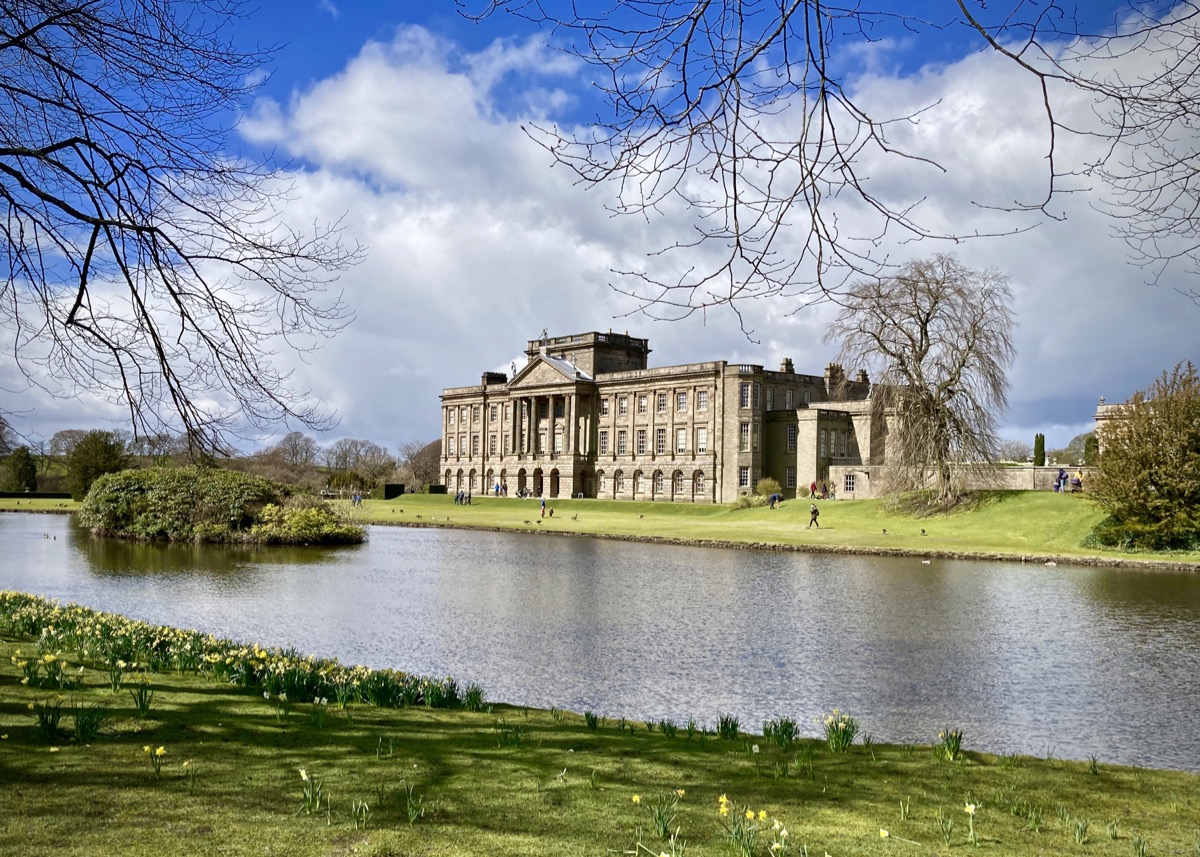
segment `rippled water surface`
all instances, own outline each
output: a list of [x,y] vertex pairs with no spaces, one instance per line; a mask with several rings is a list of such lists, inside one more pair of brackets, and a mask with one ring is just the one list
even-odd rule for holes
[[361,547],[245,550],[127,544],[93,539],[65,517],[0,513],[0,585],[145,619],[362,663],[478,681],[493,700],[637,718],[713,721],[730,712],[756,732],[764,719],[788,714],[816,734],[815,716],[836,706],[853,713],[877,741],[931,742],[946,725],[963,728],[970,748],[1200,770],[1200,731],[1195,728],[1200,691],[1200,575],[1103,569],[715,550],[528,535],[375,527]]

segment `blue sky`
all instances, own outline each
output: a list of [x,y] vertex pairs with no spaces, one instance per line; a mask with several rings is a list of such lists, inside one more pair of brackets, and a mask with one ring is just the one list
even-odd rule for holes
[[[438,437],[440,389],[475,383],[484,371],[507,368],[545,327],[553,334],[612,329],[650,338],[652,366],[717,359],[775,366],[790,356],[798,371],[820,374],[837,349],[821,341],[831,308],[801,310],[783,300],[757,303],[746,310],[754,341],[747,339],[733,313],[718,310],[673,323],[651,321],[611,288],[612,270],[636,267],[687,219],[678,211],[650,221],[609,216],[612,189],[578,187],[520,129],[532,119],[580,123],[593,111],[586,68],[545,43],[547,34],[503,14],[478,25],[459,16],[450,0],[389,4],[265,0],[238,28],[239,39],[281,45],[259,99],[247,112],[230,147],[273,150],[296,167],[297,193],[288,213],[299,224],[346,215],[347,236],[369,247],[368,258],[339,282],[357,318],[341,336],[295,367],[297,381],[341,416],[339,427],[318,441],[357,436],[386,446]],[[1088,428],[1099,396],[1120,401],[1181,360],[1200,361],[1200,307],[1175,289],[1196,287],[1182,267],[1156,286],[1148,285],[1091,201],[1083,196],[1061,200],[1063,221],[1024,219],[1024,234],[957,244],[898,244],[894,252],[915,256],[952,251],[972,267],[996,266],[1011,277],[1019,326],[1009,411],[1001,435],[1028,441],[1040,430],[1053,448]],[[919,35],[900,31],[842,61],[860,66],[855,92],[867,105],[936,105],[915,133],[946,171],[868,164],[871,179],[887,191],[924,198],[923,209],[935,224],[988,223],[973,199],[1009,199],[1035,192],[1041,153],[1034,93],[1013,68],[953,29]],[[47,438],[59,429],[119,425],[120,413],[97,399],[52,400],[22,391],[25,430]],[[903,6],[949,20],[952,2],[928,0]]]

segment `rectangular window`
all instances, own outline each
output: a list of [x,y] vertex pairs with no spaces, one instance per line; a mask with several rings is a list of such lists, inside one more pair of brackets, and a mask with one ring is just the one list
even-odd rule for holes
[[751,385],[747,382],[742,382],[739,387],[739,408],[748,408],[750,405],[750,389]]
[[687,404],[688,396],[687,392],[679,392],[676,394],[677,398],[677,412],[684,413],[687,411]]
[[618,397],[618,416],[626,416],[628,413],[628,397],[624,396]]
[[656,431],[656,444],[655,448],[657,454],[661,455],[666,453],[666,428],[658,428]]
[[643,394],[637,397],[637,413],[641,415],[647,414],[648,410],[648,397]]
[[450,436],[448,439],[448,455],[452,456],[456,454],[456,440],[454,436]]
[[607,430],[600,430],[598,434],[598,450],[600,455],[607,454],[609,443],[609,434]]
[[789,389],[785,391],[785,399],[784,410],[794,410],[793,390]]
[[502,448],[504,453],[511,453],[512,451],[510,443],[511,439],[510,435],[505,434],[507,435],[503,435],[502,442]]
[[512,412],[511,409],[511,403],[506,403],[504,406],[504,419],[507,421],[511,419]]
[[804,391],[803,396],[803,402],[808,405],[811,401],[811,391]]
[[462,425],[467,423],[467,416],[468,412],[466,406],[461,406],[459,409],[459,421]]
[[472,408],[472,422],[478,423],[480,418],[480,406],[475,404]]
[[549,405],[548,401],[541,401],[538,405],[538,419],[544,419],[548,418],[549,412]]
[[760,408],[761,384],[755,383],[753,387],[753,408],[757,410]]
[[766,391],[766,410],[770,411],[774,409],[774,388],[768,387]]
[[553,452],[561,452],[563,445],[563,433],[560,431],[556,431],[553,438]]
[[823,458],[827,457],[827,429],[820,429],[819,434],[818,458]]
[[471,435],[471,456],[476,458],[479,454],[480,448],[480,435]]
[[459,435],[458,449],[460,455],[467,455],[467,444],[466,435]]
[[609,399],[606,397],[600,399],[600,416],[607,416],[609,413]]
[[497,435],[493,434],[489,436],[489,454],[494,455],[497,453],[498,441]]
[[706,411],[708,408],[708,390],[697,391],[697,410],[702,411]]
[[448,411],[448,425],[455,425],[456,419],[456,409],[451,407]]
[[638,429],[636,435],[636,451],[638,455],[644,455],[646,452],[646,448],[647,434],[645,429]]
[[748,488],[750,484],[750,468],[744,466],[739,468],[739,488]]
[[753,427],[753,451],[759,451],[760,433],[760,426],[756,423]]
[[687,451],[687,438],[688,432],[686,428],[677,428],[676,447],[676,453],[682,453]]
[[750,423],[744,422],[739,425],[739,451],[744,452],[749,451],[750,447]]
[[546,452],[546,434],[544,431],[538,433],[538,452],[542,453]]
[[785,471],[785,487],[789,489],[796,489],[796,468],[788,466]]
[[563,418],[565,414],[565,402],[562,398],[555,401],[555,418]]
[[699,453],[707,453],[707,427],[701,427],[696,429],[696,451]]
[[840,455],[845,458],[848,454],[848,441],[850,432],[847,430],[843,430],[840,435],[839,441]]
[[627,455],[627,431],[622,429],[617,431],[617,455]]
[[844,493],[855,493],[855,474],[845,474],[844,479]]
[[493,423],[497,421],[499,412],[497,405],[491,405],[489,412],[489,420]]
[[787,425],[786,432],[787,444],[786,448],[788,452],[795,452],[797,448],[797,426],[793,425]]
[[665,413],[667,409],[667,393],[658,393],[656,397],[656,409],[658,413]]

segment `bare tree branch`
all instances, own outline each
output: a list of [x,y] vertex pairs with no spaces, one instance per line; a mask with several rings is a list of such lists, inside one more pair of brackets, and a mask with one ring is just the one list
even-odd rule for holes
[[291,230],[280,219],[290,191],[285,173],[226,151],[228,132],[271,51],[243,50],[230,37],[242,7],[230,0],[0,0],[0,318],[17,364],[31,382],[56,395],[70,396],[85,388],[123,406],[135,435],[155,435],[181,428],[191,445],[211,451],[227,446],[227,434],[241,426],[262,427],[287,418],[321,429],[332,420],[272,362],[281,348],[305,351],[339,330],[350,319],[344,304],[326,288],[362,251],[342,244],[339,224],[315,225],[307,234]]

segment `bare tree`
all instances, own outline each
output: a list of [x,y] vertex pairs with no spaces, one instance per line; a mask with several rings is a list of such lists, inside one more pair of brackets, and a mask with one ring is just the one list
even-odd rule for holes
[[[651,251],[645,270],[622,270],[618,289],[637,298],[644,313],[676,318],[717,305],[737,306],[746,299],[781,296],[804,302],[837,291],[860,274],[875,275],[894,269],[887,255],[889,244],[919,238],[962,239],[980,234],[977,221],[955,230],[921,214],[922,190],[897,198],[869,182],[882,169],[944,168],[910,131],[934,104],[882,116],[853,85],[865,47],[893,36],[943,39],[962,34],[1005,57],[1041,89],[1043,156],[1027,167],[1044,181],[1032,199],[974,200],[994,212],[1059,217],[1049,204],[1062,193],[1081,191],[1084,175],[1109,192],[1099,200],[1140,260],[1157,268],[1182,257],[1200,269],[1200,184],[1192,143],[1200,76],[1200,5],[1190,2],[1128,5],[1092,28],[1077,20],[1074,0],[944,0],[916,14],[897,3],[727,0],[620,0],[614,3],[548,3],[543,0],[457,0],[469,18],[510,13],[552,30],[554,42],[589,65],[594,90],[605,107],[582,129],[531,124],[529,134],[585,184],[609,183],[618,190],[617,212],[647,217],[671,210],[689,213],[690,236]],[[1087,137],[1099,143],[1093,161],[1068,161],[1063,138]],[[1072,119],[1064,105],[1082,94],[1095,103],[1084,119]],[[1000,218],[992,234],[1023,230],[1030,220]]]
[[396,463],[385,448],[367,440],[348,438],[337,440],[326,450],[324,456],[326,466],[335,473],[350,475],[373,487],[388,476],[395,469]]
[[49,451],[51,455],[65,458],[71,455],[75,447],[89,432],[81,429],[65,429],[57,432],[50,438]]
[[998,460],[1013,462],[1025,462],[1032,459],[1033,453],[1033,447],[1029,442],[1013,439],[1005,439],[999,441],[996,452]]
[[327,284],[359,256],[359,248],[342,246],[337,223],[296,232],[280,218],[290,190],[286,173],[227,149],[228,125],[247,101],[271,51],[241,48],[232,38],[243,9],[237,0],[26,0],[0,3],[0,327],[28,381],[57,396],[71,396],[84,389],[123,407],[135,436],[181,428],[192,446],[216,451],[239,425],[262,426],[284,416],[321,427],[331,420],[273,362],[280,348],[305,351],[346,324],[348,312]]
[[285,435],[275,447],[273,451],[278,452],[287,466],[297,468],[310,466],[315,463],[320,449],[315,439],[300,432],[294,431]]
[[401,466],[409,472],[414,488],[420,488],[438,482],[441,451],[441,439],[428,443],[416,441],[410,441],[400,444],[398,451]]
[[1011,339],[1014,322],[1009,306],[1012,298],[1006,277],[991,269],[980,272],[967,269],[952,256],[938,255],[927,260],[911,261],[893,276],[854,282],[841,299],[842,309],[827,332],[826,340],[841,342],[839,359],[843,364],[867,366],[876,380],[871,402],[888,424],[886,480],[891,491],[924,488],[932,469],[939,503],[949,505],[959,496],[955,467],[970,468],[995,458],[997,414],[1005,408],[1008,383],[1005,373],[1015,354]]

